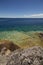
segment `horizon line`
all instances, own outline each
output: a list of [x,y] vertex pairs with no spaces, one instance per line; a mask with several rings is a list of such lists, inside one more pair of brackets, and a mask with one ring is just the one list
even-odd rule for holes
[[[1,18],[29,18],[27,17],[0,17]],[[43,17],[36,17],[39,18],[43,18]],[[31,16],[31,18],[32,18],[32,17]],[[34,16],[34,18],[35,18],[35,17]]]

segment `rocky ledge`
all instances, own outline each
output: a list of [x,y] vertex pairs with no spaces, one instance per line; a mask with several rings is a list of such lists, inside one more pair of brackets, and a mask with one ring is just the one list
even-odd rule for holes
[[35,46],[36,47],[33,47],[29,49],[23,49],[14,51],[10,56],[10,57],[6,65],[43,65],[43,48]]
[[43,48],[38,46],[34,46],[36,47],[32,47],[27,49],[19,49],[14,51],[9,55],[8,56],[2,55],[4,56],[0,55],[0,65],[43,65]]

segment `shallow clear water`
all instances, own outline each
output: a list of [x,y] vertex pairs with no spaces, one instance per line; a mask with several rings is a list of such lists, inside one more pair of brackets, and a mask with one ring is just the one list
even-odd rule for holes
[[43,46],[43,39],[42,42],[38,35],[37,33],[39,32],[43,32],[43,19],[39,18],[40,19],[36,18],[38,19],[32,18],[34,19],[28,18],[0,18],[0,40],[7,40],[12,41],[16,44],[19,45],[19,46],[24,48],[25,46],[28,47],[28,46],[31,47],[29,46],[39,45]]

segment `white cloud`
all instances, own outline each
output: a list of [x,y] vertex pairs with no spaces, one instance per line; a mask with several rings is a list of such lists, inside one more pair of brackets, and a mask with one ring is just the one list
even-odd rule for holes
[[19,15],[13,16],[15,15],[9,16],[11,15],[7,16],[8,15],[4,16],[0,16],[0,18],[43,18],[43,13],[39,14],[35,14],[29,15],[25,15],[17,16]]
[[24,15],[25,18],[43,18],[43,14],[33,14],[31,15]]

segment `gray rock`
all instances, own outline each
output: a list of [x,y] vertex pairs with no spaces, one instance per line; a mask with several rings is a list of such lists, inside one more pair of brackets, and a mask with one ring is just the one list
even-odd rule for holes
[[2,55],[0,55],[0,65],[6,65],[7,61],[8,61],[9,57]]
[[33,47],[29,49],[22,49],[14,51],[10,56],[10,57],[6,65],[43,65],[43,48],[35,46],[36,47]]

